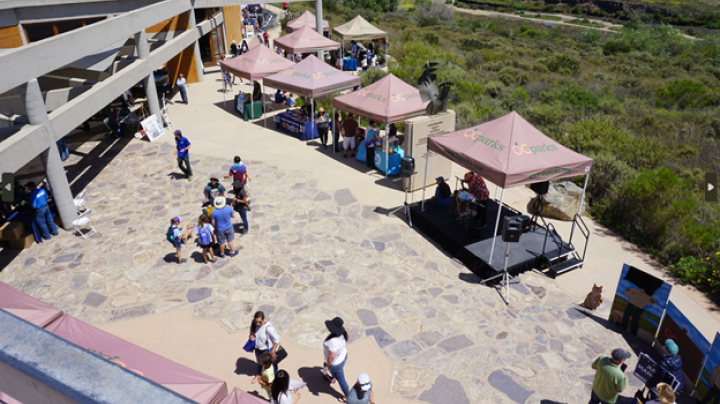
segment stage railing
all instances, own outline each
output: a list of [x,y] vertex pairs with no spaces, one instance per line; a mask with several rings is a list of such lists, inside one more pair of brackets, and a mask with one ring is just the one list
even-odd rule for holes
[[[582,255],[579,259],[584,262],[587,249],[589,243],[590,231],[588,227],[584,222],[580,215],[576,214],[573,220],[575,222],[571,232],[570,240],[572,241],[576,225],[579,230],[585,238],[585,244]],[[574,248],[572,244],[569,245]]]

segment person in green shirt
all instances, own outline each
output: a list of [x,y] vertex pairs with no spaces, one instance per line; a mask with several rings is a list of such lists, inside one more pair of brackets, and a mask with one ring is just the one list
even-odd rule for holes
[[623,391],[627,380],[624,369],[620,367],[631,355],[628,351],[618,348],[612,351],[611,357],[604,355],[599,356],[592,364],[592,368],[596,370],[593,383],[591,397],[589,404],[614,404],[618,401],[619,393]]

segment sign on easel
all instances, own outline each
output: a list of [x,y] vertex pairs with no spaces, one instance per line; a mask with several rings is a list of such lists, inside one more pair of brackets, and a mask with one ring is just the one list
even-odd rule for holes
[[157,116],[153,114],[141,122],[142,127],[145,132],[148,139],[152,142],[161,136],[165,133],[164,127],[159,122]]

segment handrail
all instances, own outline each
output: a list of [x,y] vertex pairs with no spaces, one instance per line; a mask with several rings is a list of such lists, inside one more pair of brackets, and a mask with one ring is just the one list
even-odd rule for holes
[[[585,259],[587,248],[589,244],[589,239],[591,234],[589,228],[584,222],[580,216],[576,214],[574,218],[575,222],[583,226],[578,226],[578,227],[583,235],[586,239],[582,257],[581,256],[581,261],[584,261]],[[584,228],[585,230],[582,229]]]

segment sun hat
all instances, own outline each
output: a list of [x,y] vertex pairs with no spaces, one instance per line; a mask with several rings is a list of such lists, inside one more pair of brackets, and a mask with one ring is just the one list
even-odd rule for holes
[[666,339],[664,347],[666,352],[671,355],[677,355],[679,351],[679,348],[673,339]]
[[369,376],[365,373],[361,373],[358,377],[358,384],[359,384],[362,391],[368,391],[370,390],[372,386],[370,382]]
[[182,221],[180,217],[178,216],[177,216],[173,218],[173,222],[180,223],[182,223]]
[[224,197],[218,197],[214,199],[214,207],[220,209],[226,206],[226,198]]
[[617,361],[622,361],[627,359],[631,357],[631,354],[627,351],[620,348],[618,348],[612,351],[612,358]]
[[335,319],[325,321],[325,324],[329,331],[336,335],[341,335],[345,332],[343,325],[344,325],[344,321],[340,318],[338,317],[333,318]]

